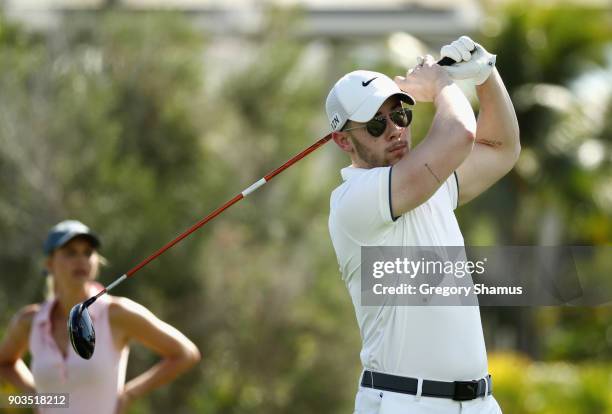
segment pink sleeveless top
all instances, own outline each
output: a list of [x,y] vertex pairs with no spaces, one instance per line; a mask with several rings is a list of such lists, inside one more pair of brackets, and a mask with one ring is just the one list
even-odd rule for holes
[[[77,355],[70,345],[64,351],[65,359],[52,335],[51,326],[51,311],[56,301],[45,301],[33,320],[29,342],[31,357],[31,369],[38,393],[69,393],[69,408],[38,408],[40,414],[52,414],[56,413],[67,414],[114,414],[117,402],[118,393],[123,389],[129,351],[127,346],[120,351],[114,345],[108,317],[109,297],[104,295],[99,298],[88,309],[94,325],[96,336],[95,350],[91,359],[86,360]],[[93,284],[90,289],[92,296],[100,290]]]

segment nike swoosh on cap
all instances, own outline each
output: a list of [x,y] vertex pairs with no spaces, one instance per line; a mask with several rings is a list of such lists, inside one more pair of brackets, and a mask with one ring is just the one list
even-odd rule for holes
[[377,78],[378,77],[375,77],[371,79],[366,82],[362,81],[362,86],[365,87],[369,85],[373,80]]

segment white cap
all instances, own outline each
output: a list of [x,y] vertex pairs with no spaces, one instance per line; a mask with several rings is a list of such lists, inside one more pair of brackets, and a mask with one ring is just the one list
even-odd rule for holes
[[413,98],[401,90],[394,81],[382,73],[362,70],[358,70],[349,73],[339,79],[331,90],[326,101],[326,110],[332,131],[339,131],[349,119],[358,122],[366,122],[373,118],[388,97],[395,95],[412,106],[415,102]]

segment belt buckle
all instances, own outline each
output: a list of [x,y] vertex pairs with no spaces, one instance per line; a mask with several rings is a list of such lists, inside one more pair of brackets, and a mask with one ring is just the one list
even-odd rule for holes
[[478,397],[479,380],[472,380],[470,381],[454,381],[455,386],[454,391],[453,400],[460,401],[472,400]]

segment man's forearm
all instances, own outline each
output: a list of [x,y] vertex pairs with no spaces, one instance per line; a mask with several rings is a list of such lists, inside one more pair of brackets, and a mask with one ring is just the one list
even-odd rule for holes
[[473,149],[476,125],[474,113],[469,102],[461,90],[452,82],[441,87],[434,100],[436,111],[431,127],[423,143],[428,150],[423,154],[430,154],[421,159],[426,169],[439,185],[449,175],[465,160]]
[[489,78],[483,84],[476,87],[478,97],[480,104],[480,109],[477,122],[476,135],[476,142],[497,148],[513,156],[518,156],[520,151],[519,128],[514,108],[509,95],[498,72],[495,68]]
[[440,121],[455,121],[460,123],[469,131],[476,132],[476,125],[474,113],[469,102],[463,93],[457,85],[453,83],[443,87],[440,92],[436,97],[434,101],[437,110],[437,114],[443,114],[444,118]]

